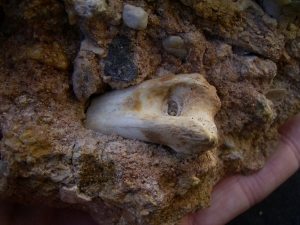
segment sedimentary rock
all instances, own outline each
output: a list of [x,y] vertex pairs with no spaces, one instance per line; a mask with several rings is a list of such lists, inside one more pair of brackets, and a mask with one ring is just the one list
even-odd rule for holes
[[[295,6],[298,2],[273,0],[204,1],[167,0],[159,1],[142,0],[136,1],[25,0],[0,2],[0,10],[0,190],[1,201],[10,201],[31,204],[44,204],[55,207],[70,207],[88,211],[99,224],[178,224],[187,213],[209,206],[211,188],[227,174],[237,173],[250,174],[262,168],[264,163],[273,152],[278,141],[277,127],[293,115],[299,113],[300,88],[299,63],[300,52],[299,11]],[[87,129],[89,111],[93,109],[94,102],[113,93],[133,93],[151,82],[162,81],[151,86],[150,97],[156,90],[167,91],[164,79],[190,79],[191,74],[196,74],[207,83],[207,90],[202,92],[199,83],[195,82],[197,93],[189,99],[195,100],[194,106],[189,104],[187,114],[193,112],[199,120],[205,113],[219,142],[212,142],[204,148],[201,142],[188,141],[179,148],[172,145],[172,139],[155,141],[167,135],[156,131],[154,127],[166,125],[163,121],[153,120],[156,124],[151,128],[159,137],[138,140],[132,135]],[[181,107],[176,98],[171,100],[162,111],[175,118]],[[142,26],[132,26],[124,17],[126,5],[137,10],[133,21],[144,21]],[[184,82],[175,82],[179,89],[177,98],[194,92],[193,86]],[[143,108],[143,114],[159,111],[153,107],[165,96],[157,94],[152,103]],[[130,114],[139,115],[135,110],[124,111],[123,102],[119,105],[126,117]],[[111,111],[111,122],[122,119]],[[170,129],[176,137],[176,124],[170,123]],[[201,129],[202,125],[196,123],[194,127]],[[211,101],[202,103],[210,95]],[[147,102],[143,96],[141,105]],[[107,100],[103,108],[110,106]],[[193,154],[180,154],[185,151]],[[208,90],[217,90],[213,94]]]

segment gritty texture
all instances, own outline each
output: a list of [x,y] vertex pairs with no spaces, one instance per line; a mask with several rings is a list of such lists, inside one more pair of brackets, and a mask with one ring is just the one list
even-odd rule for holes
[[[300,112],[300,70],[299,66],[300,50],[299,9],[295,7],[297,2],[288,1],[282,6],[281,1],[261,0],[216,1],[180,0],[149,1],[140,0],[90,1],[90,6],[85,5],[85,0],[15,0],[0,2],[0,200],[33,204],[44,204],[56,207],[70,207],[88,211],[99,224],[153,224],[178,224],[187,213],[209,206],[211,189],[218,180],[229,174],[236,173],[250,174],[262,168],[266,160],[273,152],[278,141],[277,127],[290,117]],[[210,85],[214,86],[222,106],[214,118],[218,132],[218,142],[215,148],[199,155],[181,155],[166,146],[128,139],[115,135],[106,135],[84,128],[85,112],[91,98],[96,94],[115,89],[123,89],[153,78],[177,74],[201,73]],[[129,48],[125,55],[136,69],[135,76],[123,80],[105,73],[105,69],[113,42],[118,37],[126,37],[129,41]],[[122,20],[122,11],[125,3],[142,8],[148,15],[147,27],[140,31],[126,26]],[[180,36],[188,53],[184,58],[163,49],[163,40],[170,36]],[[80,51],[81,41],[89,40],[93,47],[104,50],[98,54],[85,49]]]

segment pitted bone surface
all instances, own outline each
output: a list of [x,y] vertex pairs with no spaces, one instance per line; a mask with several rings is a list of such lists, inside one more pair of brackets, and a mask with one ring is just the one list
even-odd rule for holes
[[139,85],[125,89],[111,92],[93,99],[91,105],[88,109],[85,123],[85,127],[106,134],[111,134],[115,133],[127,138],[142,140],[166,145],[181,153],[188,154],[200,153],[213,148],[217,145],[217,129],[214,123],[214,117],[220,107],[220,101],[216,93],[215,88],[210,85],[201,74],[181,74],[148,80]]

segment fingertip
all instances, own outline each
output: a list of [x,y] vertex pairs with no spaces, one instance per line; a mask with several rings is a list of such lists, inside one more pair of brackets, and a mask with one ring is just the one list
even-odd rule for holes
[[247,177],[238,174],[229,176],[223,179],[214,186],[212,194],[211,207],[207,209],[201,210],[185,219],[184,225],[195,224],[223,224],[229,221],[247,209],[252,205],[260,201],[273,191],[288,178],[299,168],[300,160],[300,114],[288,121],[278,129],[281,135],[281,139],[274,155],[271,156],[267,161],[265,167],[261,170]]
[[298,114],[279,127],[278,132],[281,136],[281,137],[279,145],[283,146],[291,151],[298,162],[298,167],[299,169],[300,161],[300,114]]
[[300,137],[300,114],[297,114],[297,115],[293,117],[280,126],[279,126],[278,130],[279,134],[283,135],[288,134],[297,135],[295,136]]

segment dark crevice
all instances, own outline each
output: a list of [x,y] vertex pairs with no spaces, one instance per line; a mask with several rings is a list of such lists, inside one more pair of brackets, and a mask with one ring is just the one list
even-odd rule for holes
[[256,56],[261,58],[265,58],[265,57],[257,53],[253,52],[250,51],[250,50],[237,46],[233,45],[232,48],[233,53],[240,56]]
[[64,1],[62,0],[58,0],[58,2],[59,2],[63,5],[64,5]]
[[179,112],[178,114],[178,105],[176,101],[172,100],[171,99],[168,103],[168,115],[173,116],[178,116]]
[[[3,138],[3,133],[1,128],[0,131],[0,142]],[[0,160],[2,160],[2,155],[0,150]]]
[[4,23],[5,19],[5,13],[2,7],[0,5],[0,26]]

